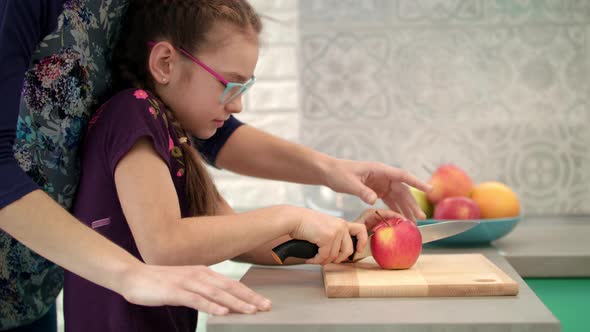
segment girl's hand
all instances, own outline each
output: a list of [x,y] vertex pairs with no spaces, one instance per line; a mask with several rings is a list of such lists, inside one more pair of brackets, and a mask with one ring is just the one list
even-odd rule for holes
[[379,197],[391,209],[400,213],[410,220],[427,218],[409,191],[408,185],[412,186],[425,192],[431,191],[431,186],[421,181],[406,171],[389,166],[381,163],[336,159],[331,158],[328,166],[324,167],[324,184],[336,192],[351,194],[357,196],[367,203],[373,205]]
[[309,264],[319,264],[324,265],[330,263],[338,263],[347,259],[354,251],[351,235],[357,236],[357,238],[367,240],[367,233],[365,225],[357,223],[350,223],[342,219],[304,208],[295,208],[294,212],[297,220],[292,232],[289,234],[292,238],[306,240],[315,244],[319,247],[318,254],[305,262]]
[[[363,224],[369,232],[371,230],[377,225],[384,220],[386,220],[397,217],[404,217],[396,212],[390,210],[386,210],[366,209],[353,223]],[[357,247],[354,249],[358,252],[362,252],[365,247],[368,243],[368,237],[360,238],[362,237],[358,237]]]
[[251,314],[260,311],[269,311],[271,307],[271,302],[239,282],[228,278],[211,270],[205,266],[163,266],[147,265],[142,263],[137,265],[125,274],[124,280],[120,292],[128,302],[140,305],[153,306],[169,305],[178,306],[184,306],[215,315],[224,315],[231,312]]

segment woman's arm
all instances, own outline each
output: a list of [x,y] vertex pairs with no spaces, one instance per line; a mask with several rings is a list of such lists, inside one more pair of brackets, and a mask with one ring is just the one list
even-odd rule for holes
[[426,218],[407,187],[412,186],[426,192],[431,189],[429,185],[421,181],[406,171],[377,162],[358,161],[338,159],[303,146],[266,133],[250,126],[244,125],[236,129],[228,139],[217,155],[216,164],[220,167],[245,175],[306,184],[324,185],[337,192],[355,195],[368,204],[374,204],[379,197],[393,210],[400,212],[409,218]]
[[14,157],[13,145],[15,140],[21,93],[25,73],[29,66],[33,52],[42,38],[52,30],[57,24],[57,18],[63,4],[62,0],[51,1],[43,0],[27,1],[5,0],[0,2],[0,94],[2,101],[0,108],[0,209],[29,193],[39,188],[19,166],[17,161]]
[[285,206],[277,206],[250,211],[245,213],[181,218],[178,198],[168,167],[155,150],[150,140],[142,137],[118,163],[115,170],[115,181],[120,202],[141,255],[146,262],[165,265],[201,264],[208,265],[236,257],[286,235],[311,241],[317,244],[320,249],[318,255],[309,263],[322,263],[343,260],[353,252],[350,234],[366,239],[366,230],[364,226],[351,229],[346,221],[307,209]]
[[[325,184],[324,178],[330,163],[333,158],[327,155],[298,144],[293,143],[267,133],[248,125],[242,125],[233,132],[217,155],[216,164],[220,167],[241,174],[255,177],[299,183],[317,185]],[[251,158],[254,154],[257,158]]]
[[136,304],[155,306],[162,305],[181,305],[216,314],[224,314],[229,310],[247,313],[254,313],[253,304],[260,310],[270,310],[270,302],[241,284],[220,275],[203,266],[192,266],[172,267],[150,266],[142,263],[125,251],[79,222],[44,193],[37,189],[10,205],[0,210],[0,227],[31,249],[57,264],[97,284],[112,290],[122,295],[129,301]]

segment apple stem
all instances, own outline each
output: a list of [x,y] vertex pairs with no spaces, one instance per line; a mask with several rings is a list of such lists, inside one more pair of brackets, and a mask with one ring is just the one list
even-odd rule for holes
[[378,211],[375,211],[375,212],[381,220],[383,222],[385,222],[385,220],[382,216]]
[[392,226],[390,222],[384,218],[383,217],[378,211],[375,211],[375,212],[381,220],[381,222],[385,224],[390,227]]
[[422,166],[424,170],[430,174],[433,174],[433,170],[432,167],[427,166],[423,164]]

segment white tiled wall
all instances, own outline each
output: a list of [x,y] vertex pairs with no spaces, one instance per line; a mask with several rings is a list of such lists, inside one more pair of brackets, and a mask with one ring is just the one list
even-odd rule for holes
[[[263,15],[263,23],[262,44],[259,61],[255,73],[257,80],[256,84],[244,97],[245,110],[237,116],[240,120],[274,135],[299,143],[299,114],[298,75],[296,55],[296,48],[298,40],[297,13],[297,0],[256,0],[249,2]],[[302,191],[300,185],[251,178],[237,175],[223,170],[210,169],[222,194],[234,209],[245,210],[277,204],[289,204],[302,205]]]
[[[297,16],[297,0],[254,0],[249,2],[263,15],[264,30],[262,36],[262,47],[256,71],[257,81],[254,87],[244,97],[245,110],[237,116],[243,122],[290,141],[299,142],[299,113],[298,76],[296,56],[296,46],[298,39]],[[288,204],[303,205],[302,190],[300,185],[267,180],[255,179],[234,174],[221,170],[210,169],[221,193],[235,210],[245,210],[279,204]],[[240,279],[247,270],[250,265],[227,261],[211,267],[216,271],[235,279]],[[205,331],[207,315],[200,314],[197,331]]]

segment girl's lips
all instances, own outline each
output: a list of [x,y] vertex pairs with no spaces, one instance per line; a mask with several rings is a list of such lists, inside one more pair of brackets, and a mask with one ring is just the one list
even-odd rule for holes
[[223,126],[225,121],[221,120],[214,120],[214,121],[218,128]]

